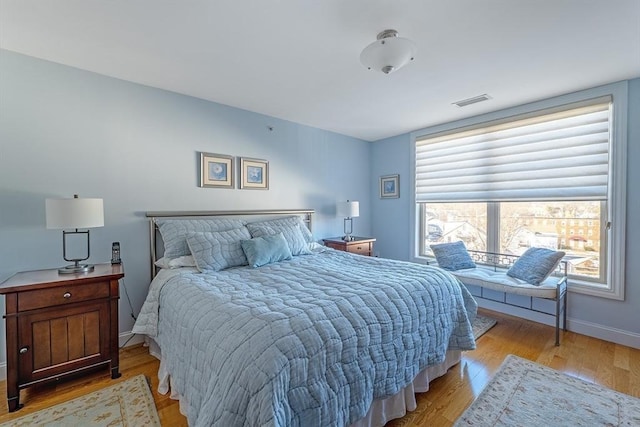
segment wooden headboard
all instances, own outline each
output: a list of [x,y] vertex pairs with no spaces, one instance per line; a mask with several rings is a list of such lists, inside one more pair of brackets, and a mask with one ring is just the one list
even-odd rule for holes
[[156,220],[161,218],[184,219],[215,217],[233,217],[243,219],[249,222],[263,221],[263,220],[296,215],[301,217],[308,229],[312,232],[312,221],[315,211],[312,209],[273,209],[271,210],[249,210],[227,211],[156,211],[146,212],[146,217],[149,217],[150,231],[151,278],[155,277],[158,269],[155,263],[162,255],[164,248],[161,244],[162,240],[157,224]]

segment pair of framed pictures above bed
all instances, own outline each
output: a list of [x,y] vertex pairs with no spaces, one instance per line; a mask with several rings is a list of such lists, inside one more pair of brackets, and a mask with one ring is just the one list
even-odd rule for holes
[[[200,154],[200,187],[219,188],[235,188],[234,177],[235,177],[234,156],[202,152]],[[269,186],[269,162],[265,160],[242,157],[238,157],[237,160],[239,171],[239,189],[257,189],[268,190]]]

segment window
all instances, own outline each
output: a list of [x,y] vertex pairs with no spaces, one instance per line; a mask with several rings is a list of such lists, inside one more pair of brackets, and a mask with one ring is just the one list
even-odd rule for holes
[[[570,290],[623,300],[625,183],[626,177],[626,87],[612,90],[614,96],[608,95],[580,99],[579,95],[561,97],[554,101],[569,99],[573,102],[542,102],[534,105],[548,104],[546,108],[536,108],[527,112],[525,107],[518,107],[519,114],[491,114],[497,119],[487,121],[467,119],[468,126],[445,125],[415,134],[415,150],[416,256],[420,258],[432,256],[429,244],[462,240],[469,249],[521,255],[529,247],[544,247],[565,251],[570,273]],[[586,223],[589,239],[584,238]]]
[[425,240],[425,248],[430,251],[427,245],[434,243],[452,242],[462,240],[468,249],[483,251],[487,251],[487,203],[481,203],[467,204],[463,203],[439,203],[435,204],[423,204],[423,216],[426,232]]
[[[425,239],[423,255],[432,255],[428,245],[436,243],[463,241],[468,249],[520,255],[529,247],[540,247],[566,251],[569,270],[571,274],[584,280],[600,282],[604,280],[600,261],[605,255],[602,251],[606,246],[595,240],[596,244],[576,234],[570,228],[569,233],[557,229],[552,225],[530,221],[531,217],[545,218],[561,217],[568,218],[592,218],[600,222],[604,208],[602,201],[563,201],[561,202],[493,202],[461,203],[424,203],[420,205],[428,233]],[[496,237],[496,241],[491,241],[492,236]]]

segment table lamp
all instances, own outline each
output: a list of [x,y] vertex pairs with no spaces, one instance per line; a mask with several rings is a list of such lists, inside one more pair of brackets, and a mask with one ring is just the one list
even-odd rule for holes
[[339,202],[337,205],[337,215],[340,216],[345,217],[344,222],[344,234],[343,240],[348,241],[354,240],[351,235],[353,231],[352,224],[352,218],[359,216],[359,201],[351,201],[347,200],[346,202]]
[[[46,229],[63,229],[63,257],[65,261],[72,262],[75,264],[64,266],[57,271],[62,274],[81,273],[89,272],[94,270],[94,266],[89,264],[80,264],[80,262],[87,260],[90,255],[90,237],[89,230],[83,231],[78,230],[104,226],[104,222],[103,199],[91,198],[79,198],[77,194],[74,197],[65,199],[46,199]],[[67,246],[66,242],[67,236],[72,234],[85,234],[87,247],[86,252],[86,257],[82,258],[68,259],[66,251]],[[66,231],[66,229],[75,229],[75,231]]]

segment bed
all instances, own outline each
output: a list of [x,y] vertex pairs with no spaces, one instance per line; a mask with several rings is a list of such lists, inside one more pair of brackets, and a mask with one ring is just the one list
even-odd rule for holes
[[[475,300],[452,275],[436,267],[351,254],[316,245],[310,232],[313,210],[290,211],[208,212],[206,219],[199,213],[151,214],[153,272],[163,266],[153,280],[133,332],[148,335],[160,360],[159,391],[180,399],[180,408],[192,426],[357,426],[380,425],[415,408],[415,392],[427,391],[429,381],[443,374],[460,359],[461,351],[475,349],[471,325],[476,309]],[[237,240],[245,242],[260,244],[271,240],[291,256],[255,267],[225,260],[239,256]],[[249,265],[257,258],[241,245]],[[158,249],[157,229],[161,233],[164,249]]]

